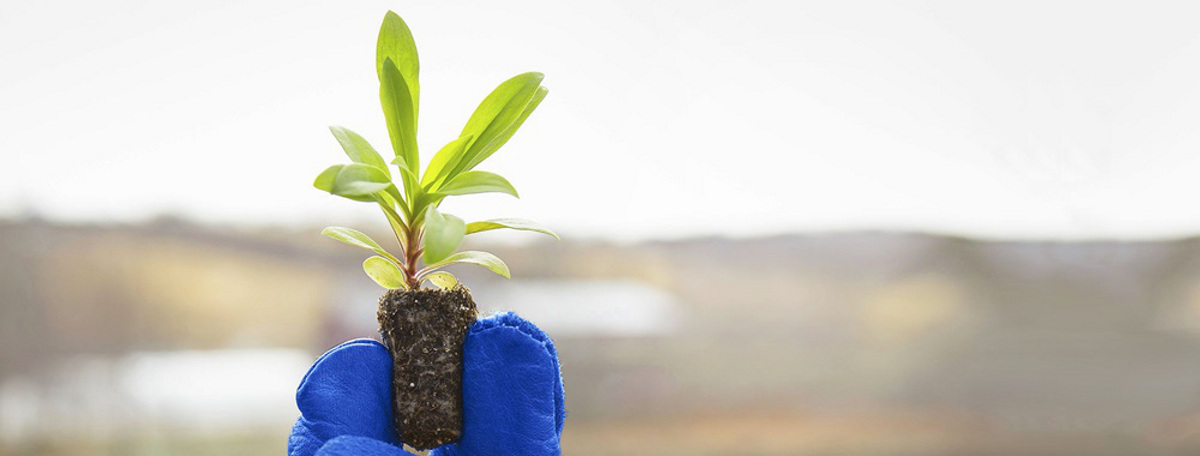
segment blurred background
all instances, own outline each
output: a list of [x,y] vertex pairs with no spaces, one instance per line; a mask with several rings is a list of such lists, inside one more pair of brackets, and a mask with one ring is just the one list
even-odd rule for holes
[[513,309],[546,329],[559,347],[568,397],[565,455],[1200,455],[1200,228],[1200,154],[1200,6],[1184,2],[551,2],[255,2],[219,0],[195,4],[144,1],[0,2],[0,455],[281,455],[295,417],[294,388],[318,354],[346,339],[374,336],[378,288],[361,271],[362,252],[317,235],[325,225],[351,226],[387,240],[385,221],[372,206],[351,203],[311,188],[316,173],[345,159],[325,126],[345,124],[381,148],[387,143],[373,71],[375,35],[385,10],[396,10],[414,30],[422,61],[421,143],[425,157],[455,136],[475,106],[497,83],[520,71],[543,70],[551,94],[509,144],[482,167],[508,176],[523,198],[490,195],[451,199],[442,208],[470,220],[509,216],[537,219],[562,233],[561,243],[518,232],[480,234],[467,245],[496,252],[514,271],[508,282],[479,269],[456,268],[485,313]]

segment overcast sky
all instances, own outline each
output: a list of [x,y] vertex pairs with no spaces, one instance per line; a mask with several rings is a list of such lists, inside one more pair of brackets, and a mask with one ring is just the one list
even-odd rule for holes
[[409,22],[420,50],[422,94],[419,142],[425,159],[456,135],[480,99],[505,78],[530,69],[545,72],[550,95],[510,143],[481,167],[507,176],[523,197],[489,196],[458,197],[442,207],[469,220],[508,215],[538,219],[570,235],[628,240],[713,234],[740,235],[857,229],[916,230],[998,238],[1148,238],[1200,234],[1200,7],[1185,3],[1017,2],[654,2],[644,1],[332,2],[216,0],[201,2],[0,2],[0,216],[38,214],[62,220],[136,221],[167,213],[215,223],[384,224],[376,209],[320,193],[310,183],[320,169],[346,160],[325,126],[335,124],[353,128],[386,153],[388,148],[374,72],[374,41],[384,11],[392,8]]

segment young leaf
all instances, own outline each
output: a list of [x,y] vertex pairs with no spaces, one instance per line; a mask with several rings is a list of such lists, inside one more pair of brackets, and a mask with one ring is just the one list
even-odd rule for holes
[[506,264],[493,254],[480,251],[463,251],[450,256],[440,262],[425,267],[424,271],[430,271],[455,263],[467,263],[480,265],[485,267],[493,272],[506,278],[511,278],[509,269]]
[[556,239],[560,239],[556,233],[536,222],[529,220],[513,218],[502,218],[468,223],[466,229],[466,233],[469,234],[485,231],[504,228],[542,233],[553,237]]
[[400,170],[405,171],[411,170],[407,163],[406,159],[401,155],[397,155],[392,159],[391,163],[397,166]]
[[321,234],[344,243],[369,250],[395,262],[400,262],[392,254],[384,249],[375,241],[365,234],[354,229],[342,227],[326,227]]
[[405,289],[407,286],[404,277],[397,265],[382,257],[376,256],[372,256],[364,261],[363,268],[367,275],[378,284],[383,287],[389,289]]
[[396,165],[401,170],[403,174],[406,178],[410,178],[412,182],[417,182],[417,176],[412,172],[411,167],[408,166],[406,160],[401,156],[397,156],[390,162]]
[[386,190],[391,184],[390,178],[381,170],[373,166],[359,163],[332,165],[321,173],[314,182],[314,187],[332,194],[362,201],[375,201],[369,196],[374,193]]
[[384,190],[391,185],[391,180],[384,171],[373,166],[356,163],[343,165],[334,182],[331,192],[339,195],[364,196]]
[[496,138],[502,134],[513,121],[520,117],[528,103],[536,94],[544,75],[535,71],[518,75],[502,83],[487,96],[476,109],[459,136],[472,135],[476,137],[469,146],[463,161],[457,165],[453,173],[455,174],[468,170],[480,161],[475,157],[490,155],[495,149],[487,150]]
[[425,192],[423,191],[412,201],[413,207],[418,208],[422,211],[427,210],[428,207],[432,206],[436,207],[446,196],[446,194]]
[[[331,193],[338,174],[340,172],[343,165],[335,165],[326,169],[319,174],[314,181],[313,186],[318,189],[326,192]],[[367,196],[362,197],[346,197],[357,201],[370,202],[376,201],[372,197]]]
[[439,272],[434,272],[425,277],[436,286],[442,289],[450,289],[457,285],[458,281],[450,272],[438,271]]
[[356,133],[343,127],[337,126],[330,126],[329,129],[344,150],[346,154],[353,162],[374,166],[382,170],[390,178],[390,173],[387,164],[375,149],[362,137]]
[[424,252],[423,257],[426,264],[432,264],[443,260],[456,250],[465,235],[465,224],[463,220],[453,215],[440,213],[434,206],[429,206],[426,212],[425,221],[425,231],[423,241]]
[[436,191],[437,183],[451,176],[447,176],[450,171],[461,161],[467,145],[473,137],[471,135],[467,135],[450,142],[446,145],[434,156],[426,169],[421,181],[421,185],[430,191]]
[[410,29],[400,16],[389,10],[385,16],[378,35],[376,60],[377,74],[382,83],[385,63],[388,59],[393,61],[406,83],[412,102],[412,110],[415,116],[418,111],[419,101],[419,61],[417,49]]
[[472,169],[491,155],[506,143],[515,133],[532,112],[533,112],[548,93],[548,89],[544,87],[538,87],[533,96],[528,102],[520,114],[503,130],[487,144],[480,148],[480,152],[474,156],[464,169]]
[[[407,230],[404,220],[411,218],[407,205],[402,199],[398,199],[387,192],[383,192],[374,194],[380,207],[384,213],[400,245],[401,253],[407,250],[407,237],[405,234]],[[393,259],[398,265],[402,262],[393,257],[388,258]],[[393,186],[388,189],[393,192],[397,189]],[[398,206],[401,212],[395,211]]]
[[446,195],[458,195],[491,192],[506,193],[519,198],[517,191],[505,178],[493,173],[482,171],[473,170],[459,174],[436,191]]
[[[390,185],[384,192],[379,192],[371,195],[386,213],[395,213],[396,208],[400,208],[406,216],[408,215],[407,202],[394,185]],[[395,215],[399,215],[397,212]]]
[[381,76],[380,97],[393,149],[396,155],[403,158],[403,163],[412,175],[417,175],[419,171],[419,158],[416,139],[417,123],[417,118],[410,92],[404,78],[389,57],[384,61]]

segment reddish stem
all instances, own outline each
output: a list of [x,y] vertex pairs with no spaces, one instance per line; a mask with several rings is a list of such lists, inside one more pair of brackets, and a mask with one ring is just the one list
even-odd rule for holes
[[402,270],[410,289],[415,290],[420,288],[420,283],[417,279],[417,275],[419,268],[419,260],[423,252],[422,243],[423,232],[414,226],[410,226],[405,234],[407,242],[407,247],[405,251],[404,265],[402,265]]

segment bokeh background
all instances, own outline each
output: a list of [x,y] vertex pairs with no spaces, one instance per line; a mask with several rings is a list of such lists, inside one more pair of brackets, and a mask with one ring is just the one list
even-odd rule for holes
[[200,3],[136,1],[0,3],[0,428],[0,456],[282,454],[296,412],[293,390],[316,355],[343,340],[373,335],[377,287],[361,271],[362,252],[317,235],[324,225],[354,226],[386,240],[386,223],[371,206],[347,202],[310,188],[317,171],[345,159],[324,126],[347,125],[380,147],[387,142],[373,72],[374,38],[384,11],[396,10],[413,28],[422,60],[421,143],[425,156],[455,136],[478,101],[506,76],[542,70],[551,94],[510,143],[483,167],[507,175],[523,197],[475,196],[448,201],[442,208],[470,220],[510,215],[540,220],[563,234],[561,243],[517,232],[474,235],[468,246],[496,252],[515,272],[508,282],[477,269],[455,268],[485,311],[515,310],[550,332],[560,350],[568,398],[565,455],[1180,455],[1200,453],[1200,189],[1200,6],[1184,2],[551,2],[255,2],[218,0]]

